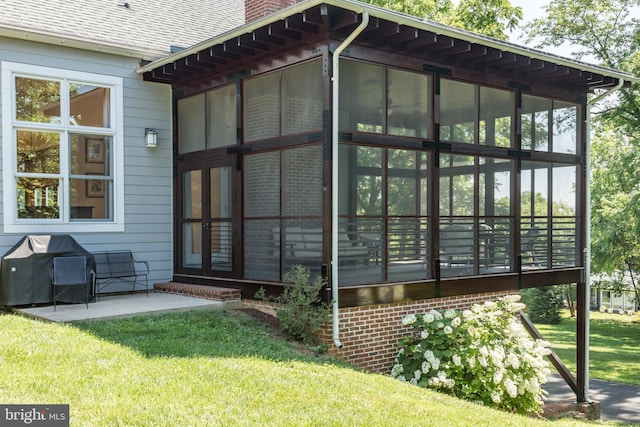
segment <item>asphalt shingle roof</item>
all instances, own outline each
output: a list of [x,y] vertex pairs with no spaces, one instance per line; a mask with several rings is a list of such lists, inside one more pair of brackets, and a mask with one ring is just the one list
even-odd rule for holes
[[158,0],[70,0],[0,0],[0,28],[22,31],[30,31],[35,33],[127,48],[152,51],[164,54],[169,52],[171,46],[187,47],[244,24],[244,0],[178,0],[173,2]]

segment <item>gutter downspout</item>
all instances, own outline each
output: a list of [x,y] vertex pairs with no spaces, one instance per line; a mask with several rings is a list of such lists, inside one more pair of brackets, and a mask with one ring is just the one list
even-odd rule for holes
[[591,179],[591,107],[597,102],[622,88],[626,80],[621,78],[616,86],[587,102],[586,109],[586,137],[585,160],[585,175],[589,181],[586,190],[586,239],[585,258],[584,262],[585,266],[585,317],[584,352],[585,377],[583,394],[586,402],[590,402],[589,391],[589,365],[590,359],[589,354],[590,336],[590,305],[589,305],[591,294],[591,195],[590,185]]
[[367,26],[369,22],[369,13],[365,10],[362,14],[362,21],[359,25],[336,49],[333,54],[332,59],[333,64],[331,81],[332,83],[332,131],[331,142],[332,164],[332,185],[331,246],[332,250],[331,265],[332,314],[333,325],[332,328],[334,345],[339,349],[344,346],[339,339],[339,316],[338,293],[338,207],[339,149],[339,136],[338,132],[339,126],[339,59],[340,55],[344,50]]

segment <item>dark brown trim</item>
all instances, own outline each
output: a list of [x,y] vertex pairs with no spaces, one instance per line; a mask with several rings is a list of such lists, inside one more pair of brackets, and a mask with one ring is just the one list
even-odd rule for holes
[[[376,17],[372,17],[367,28],[350,47],[349,51],[355,51],[360,47],[379,51],[381,57],[397,54],[437,66],[453,69],[453,75],[467,73],[483,74],[486,78],[506,79],[530,84],[535,91],[537,87],[555,87],[554,95],[559,96],[558,91],[590,92],[595,89],[615,86],[619,79],[603,73],[582,71],[576,67],[556,64],[551,57],[547,60],[534,58],[525,52],[513,53],[501,49],[493,43],[484,44],[480,37],[472,42],[451,35],[437,34],[434,30],[412,27],[410,20],[400,24],[391,20]],[[280,55],[303,45],[332,39],[339,42],[345,39],[361,21],[360,13],[337,6],[323,4],[311,6],[258,28],[247,28],[247,32],[225,39],[214,45],[205,43],[201,50],[185,57],[177,57],[174,62],[160,66],[144,74],[144,80],[161,82],[182,83],[199,79],[212,72],[228,72],[233,69],[242,68],[243,64],[262,61],[266,62]]]
[[[553,349],[551,349],[551,353],[547,357],[557,371],[578,397],[581,393],[577,382],[572,374]],[[540,340],[544,340],[544,338],[526,315],[522,312],[520,312],[520,318],[521,322],[533,339]],[[578,400],[583,403],[584,399]]]
[[[417,282],[394,283],[360,286],[340,286],[339,291],[339,304],[340,308],[398,303],[407,301],[459,296],[474,294],[507,291],[518,291],[520,278],[524,288],[547,286],[568,283],[578,283],[583,274],[583,268],[570,268],[566,269],[524,272],[520,277],[517,273],[448,278],[440,280],[441,295],[437,295],[436,288],[436,278]],[[268,295],[278,296],[287,285],[267,281],[245,280],[217,277],[208,277],[185,274],[175,274],[173,280],[179,282],[216,286],[241,289],[243,298],[252,298],[255,293],[263,287]]]

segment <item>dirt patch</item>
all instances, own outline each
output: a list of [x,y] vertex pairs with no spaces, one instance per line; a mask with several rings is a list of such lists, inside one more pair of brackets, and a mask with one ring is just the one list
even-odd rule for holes
[[271,315],[259,310],[251,308],[244,308],[235,310],[241,312],[275,329],[280,329],[280,322],[275,316]]
[[272,330],[271,334],[274,338],[286,340],[302,354],[310,356],[320,356],[317,352],[311,349],[286,331],[280,327],[280,321],[274,316],[252,308],[235,309],[234,311],[246,315],[268,326]]

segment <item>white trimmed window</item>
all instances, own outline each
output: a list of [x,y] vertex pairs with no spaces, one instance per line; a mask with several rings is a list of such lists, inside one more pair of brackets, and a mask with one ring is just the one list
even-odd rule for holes
[[121,174],[123,163],[123,102],[122,78],[7,62],[2,62],[2,119],[3,197],[4,231],[20,233],[44,232],[123,231],[123,180]]

